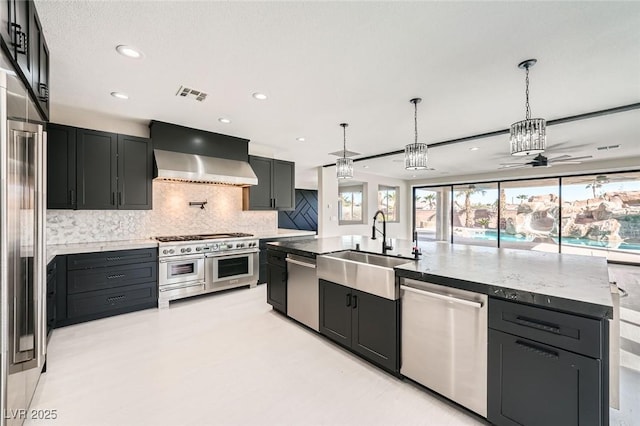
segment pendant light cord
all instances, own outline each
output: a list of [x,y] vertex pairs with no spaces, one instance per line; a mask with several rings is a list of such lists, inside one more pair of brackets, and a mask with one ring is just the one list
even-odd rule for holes
[[343,126],[343,158],[347,159],[346,158],[346,126]]
[[526,72],[526,80],[525,78],[526,86],[526,119],[529,120],[531,116],[530,106],[529,101],[529,66],[525,66]]
[[414,102],[414,146],[417,146],[418,135],[417,128],[417,102]]

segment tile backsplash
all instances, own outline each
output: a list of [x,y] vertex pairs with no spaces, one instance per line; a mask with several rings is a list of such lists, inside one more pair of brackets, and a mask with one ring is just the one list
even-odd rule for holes
[[[171,182],[153,181],[153,210],[134,211],[130,210],[47,210],[47,244],[55,244],[152,238],[154,236],[226,232],[246,232],[251,233],[270,232],[277,229],[277,212],[242,211],[242,189],[237,187]],[[189,202],[207,201],[204,210],[197,206],[189,206]]]

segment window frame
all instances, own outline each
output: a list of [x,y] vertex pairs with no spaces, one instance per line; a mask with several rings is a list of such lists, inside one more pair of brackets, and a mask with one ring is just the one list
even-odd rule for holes
[[[377,209],[381,210],[385,213],[386,223],[400,223],[400,187],[391,185],[379,184],[378,186],[376,204],[377,202]],[[395,216],[393,220],[389,218],[388,213],[388,204],[383,208],[380,203],[380,192],[387,192],[394,191],[396,197],[395,204]]]
[[[366,183],[354,183],[346,184],[338,188],[338,226],[349,225],[359,225],[365,223],[367,200],[367,192]],[[358,220],[342,220],[342,193],[355,193],[360,192],[362,197],[361,206],[361,218]],[[353,204],[351,211],[353,214]],[[353,189],[360,189],[358,191]]]

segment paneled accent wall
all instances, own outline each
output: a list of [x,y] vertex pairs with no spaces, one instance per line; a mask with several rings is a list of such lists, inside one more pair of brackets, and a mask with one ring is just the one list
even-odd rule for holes
[[278,228],[292,229],[318,231],[318,190],[313,190],[295,189],[296,207],[294,211],[282,211],[278,212]]
[[[254,233],[274,231],[277,227],[277,212],[242,211],[242,189],[237,187],[153,181],[153,210],[143,211],[97,210],[47,210],[47,244],[55,244],[152,238],[154,236],[224,232],[241,232]],[[189,206],[189,202],[208,201],[204,209]]]

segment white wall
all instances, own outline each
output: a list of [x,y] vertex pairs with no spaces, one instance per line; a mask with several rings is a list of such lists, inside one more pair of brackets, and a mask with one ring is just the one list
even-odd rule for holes
[[339,225],[338,216],[338,181],[335,167],[318,167],[318,189],[319,201],[318,236],[323,237],[346,235],[361,235],[370,236],[373,216],[377,209],[377,193],[379,185],[399,186],[399,211],[400,221],[396,223],[387,223],[387,238],[411,239],[411,194],[408,183],[403,180],[364,173],[358,170],[355,171],[353,181],[367,182],[367,202],[365,223],[360,225]]

